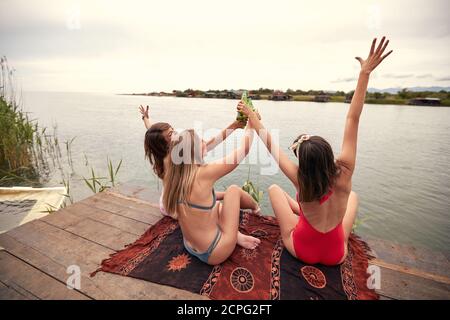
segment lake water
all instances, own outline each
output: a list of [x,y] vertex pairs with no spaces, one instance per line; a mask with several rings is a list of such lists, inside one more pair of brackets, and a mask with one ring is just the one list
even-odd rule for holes
[[[357,165],[353,180],[353,188],[360,196],[359,217],[363,220],[357,230],[360,234],[412,245],[447,250],[450,245],[450,108],[440,108],[381,105],[366,105],[360,122]],[[155,189],[159,188],[158,182],[144,158],[143,143],[145,129],[138,110],[139,104],[150,104],[152,119],[171,123],[176,128],[187,128],[202,125],[203,130],[226,127],[235,117],[236,100],[198,99],[159,97],[123,96],[109,94],[61,93],[48,93],[26,92],[23,96],[24,109],[32,113],[32,117],[38,119],[40,124],[50,127],[57,122],[59,139],[64,153],[63,141],[76,137],[71,147],[75,164],[71,185],[76,201],[91,194],[80,177],[87,176],[91,165],[102,175],[106,175],[106,160],[108,156],[116,163],[123,158],[123,165],[119,172],[119,181],[145,185]],[[348,104],[328,103],[255,101],[267,128],[278,129],[281,149],[287,150],[293,139],[301,133],[321,135],[329,141],[336,153],[340,150]],[[285,177],[279,172],[273,175],[261,175],[258,164],[250,165],[251,177],[265,192],[272,183],[277,183],[294,196],[294,189]],[[235,171],[217,183],[217,190],[222,190],[229,184],[242,184],[247,176],[249,164],[241,164]],[[262,205],[265,212],[271,214],[271,209],[266,192]],[[62,180],[56,172],[47,185],[56,185]],[[267,161],[269,157],[263,155],[259,157],[260,161]],[[257,145],[252,151],[252,155],[259,153]],[[85,154],[89,163],[87,167]]]

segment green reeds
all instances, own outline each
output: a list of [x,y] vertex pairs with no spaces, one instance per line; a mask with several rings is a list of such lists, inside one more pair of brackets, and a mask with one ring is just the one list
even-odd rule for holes
[[242,189],[246,192],[259,204],[261,201],[263,197],[263,191],[260,190],[258,186],[256,186],[250,180],[250,171],[251,167],[249,166],[248,174],[247,179],[244,183],[242,187]]
[[115,187],[116,183],[116,178],[122,164],[122,158],[119,162],[119,163],[115,169],[114,168],[111,160],[108,157],[108,170],[110,181],[112,187]]
[[[66,188],[65,199],[62,207],[75,203],[72,192],[71,183],[76,175],[74,159],[72,155],[72,147],[76,136],[63,142],[66,153],[63,158],[57,132],[57,125],[53,124],[53,133],[45,127],[40,127],[37,121],[29,118],[27,113],[23,111],[16,97],[16,90],[14,86],[14,71],[8,65],[6,57],[0,57],[0,186],[26,185],[36,187],[42,186],[48,180],[49,176],[59,172],[61,184]],[[115,167],[108,156],[107,161],[107,176],[98,176],[92,166],[90,170],[90,177],[81,179],[92,192],[97,193],[117,185],[117,176],[122,164],[122,159]],[[50,213],[58,209],[48,205],[46,211]],[[84,159],[85,167],[89,166],[88,158],[84,153]]]
[[73,204],[74,202],[74,200],[71,192],[70,183],[70,179],[67,179],[67,180],[63,178],[62,180],[62,184],[64,185],[66,192],[66,193],[62,195],[65,197],[64,202],[63,200],[62,206],[63,208],[67,206],[67,201],[71,203],[69,204]]
[[119,171],[122,164],[122,160],[119,161],[118,165],[114,167],[112,162],[108,156],[107,161],[108,173],[109,177],[97,176],[93,167],[90,168],[90,172],[91,176],[89,178],[83,177],[83,180],[88,188],[94,193],[102,192],[107,189],[116,186],[117,182],[117,176]]
[[14,84],[14,70],[9,67],[6,57],[0,57],[0,185],[9,185],[25,183],[32,186],[40,185],[42,181],[49,173],[49,160],[53,161],[56,155],[60,154],[56,133],[49,134],[46,128],[41,128],[35,120],[29,119],[28,114],[23,111],[16,97],[16,90]]
[[67,157],[68,162],[73,172],[73,167],[72,150],[72,144],[76,137],[74,137],[69,140],[65,141],[64,143],[66,147]]
[[353,224],[352,228],[352,232],[356,232],[356,230],[368,220],[370,220],[370,217],[365,217],[361,218],[357,217],[356,218]]

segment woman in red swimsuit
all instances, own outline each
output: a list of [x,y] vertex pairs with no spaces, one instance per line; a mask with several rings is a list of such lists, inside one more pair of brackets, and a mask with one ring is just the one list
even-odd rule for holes
[[331,146],[326,140],[318,136],[300,135],[290,148],[298,159],[298,163],[292,162],[288,157],[272,140],[270,134],[264,127],[254,112],[241,104],[240,110],[248,116],[254,128],[279,165],[284,174],[291,180],[297,191],[297,202],[277,185],[272,185],[269,189],[269,194],[272,206],[279,223],[282,237],[285,246],[292,255],[309,264],[321,263],[327,265],[336,265],[342,263],[347,254],[347,244],[357,212],[358,200],[357,195],[352,190],[351,180],[355,166],[359,120],[363,107],[370,74],[392,51],[383,54],[389,42],[384,36],[377,47],[374,39],[367,59],[355,58],[360,62],[361,68],[357,84],[347,116],[341,153],[335,161]]

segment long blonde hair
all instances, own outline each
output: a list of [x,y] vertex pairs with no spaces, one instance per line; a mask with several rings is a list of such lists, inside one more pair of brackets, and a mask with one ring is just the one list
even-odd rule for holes
[[179,204],[187,202],[190,196],[198,171],[199,165],[203,163],[202,150],[202,139],[197,135],[193,129],[183,131],[179,134],[172,136],[172,140],[169,152],[169,158],[167,161],[166,171],[163,179],[164,189],[163,203],[165,209],[172,217],[177,218],[177,208]]

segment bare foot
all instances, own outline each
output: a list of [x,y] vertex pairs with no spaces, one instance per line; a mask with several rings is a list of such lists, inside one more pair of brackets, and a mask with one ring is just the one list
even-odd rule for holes
[[260,209],[259,205],[257,205],[256,209],[252,209],[252,213],[257,215],[261,215],[261,207]]
[[255,249],[260,243],[261,242],[260,239],[247,235],[245,235],[240,232],[238,232],[237,239],[237,244],[247,249]]

